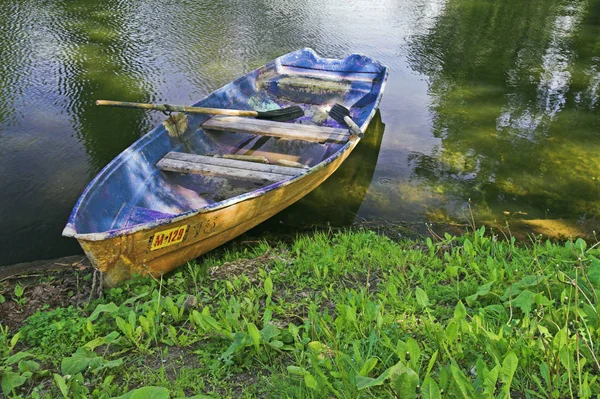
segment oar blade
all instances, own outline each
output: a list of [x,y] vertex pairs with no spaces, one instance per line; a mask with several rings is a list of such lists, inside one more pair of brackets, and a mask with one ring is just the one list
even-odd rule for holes
[[337,122],[345,126],[349,125],[346,122],[343,117],[350,116],[350,113],[348,109],[341,105],[336,103],[331,109],[329,115],[329,116]]
[[354,122],[350,116],[350,110],[341,105],[336,103],[330,110],[329,116],[337,122],[344,126],[348,126],[352,134],[351,139],[352,140],[356,137],[364,138],[364,134],[358,125]]
[[299,106],[292,106],[290,107],[268,111],[258,111],[257,119],[267,119],[275,121],[283,122],[295,119],[304,116],[304,110]]

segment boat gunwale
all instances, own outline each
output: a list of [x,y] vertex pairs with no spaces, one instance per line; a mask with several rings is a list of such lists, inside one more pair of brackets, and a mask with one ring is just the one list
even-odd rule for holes
[[[121,236],[131,235],[140,231],[153,229],[159,226],[178,222],[200,214],[208,213],[235,205],[242,202],[263,196],[276,189],[293,184],[306,177],[318,172],[350,150],[360,142],[360,137],[350,140],[330,156],[319,163],[291,178],[279,181],[244,194],[233,197],[170,217],[132,226],[90,233],[77,233],[74,224],[76,214],[90,189],[96,186],[101,178],[109,178],[110,174],[106,176],[104,175],[117,166],[117,162],[124,163],[134,155],[131,149],[144,140],[153,140],[159,138],[159,134],[151,135],[160,129],[160,124],[142,136],[106,165],[88,185],[79,198],[62,233],[66,237],[73,237],[79,240],[92,241],[100,241]],[[389,68],[380,62],[360,53],[353,53],[342,59],[322,57],[310,48],[303,48],[295,52],[309,51],[316,57],[323,60],[342,61],[358,56],[367,58],[375,65],[379,67],[384,72],[380,87],[370,113],[361,125],[361,130],[365,131],[378,109],[385,89],[389,73]],[[232,83],[267,65],[268,63],[232,81]],[[275,63],[282,57],[292,53],[287,53],[275,59]],[[123,156],[126,151],[132,153],[127,157]]]

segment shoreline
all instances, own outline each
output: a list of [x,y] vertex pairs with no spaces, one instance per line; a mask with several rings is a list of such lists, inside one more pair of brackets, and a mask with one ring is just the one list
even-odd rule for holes
[[[370,230],[395,240],[402,238],[415,238],[436,235],[442,236],[446,233],[459,236],[472,228],[469,224],[445,221],[441,222],[394,222],[386,220],[364,220],[347,226],[314,225],[308,226],[292,226],[279,231],[275,228],[260,225],[211,251],[207,254],[218,254],[223,250],[241,245],[246,245],[266,241],[270,243],[292,241],[298,234],[306,234],[311,235],[317,232],[330,231],[336,232],[347,231]],[[498,221],[484,221],[477,223],[477,226],[485,226],[507,236],[514,236],[520,241],[527,240],[531,237],[541,235],[545,238],[555,241],[562,241],[572,238],[582,238],[588,240],[596,240],[596,231],[600,232],[600,222],[594,219],[586,220],[558,219],[517,219],[503,222],[507,224],[501,227]],[[87,268],[92,267],[85,253],[49,259],[45,259],[0,266],[0,282],[17,276],[48,271],[55,269],[62,271],[66,267],[76,265]]]

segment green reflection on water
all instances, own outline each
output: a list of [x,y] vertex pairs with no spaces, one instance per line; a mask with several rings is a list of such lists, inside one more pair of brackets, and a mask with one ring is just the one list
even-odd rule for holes
[[355,212],[362,218],[422,222],[425,218],[462,220],[462,209],[470,198],[480,221],[505,217],[591,219],[599,217],[599,173],[600,0],[530,0],[431,0],[387,1],[349,0],[341,3],[322,0],[298,1],[291,7],[284,1],[215,2],[210,0],[159,1],[20,0],[0,2],[0,63],[0,221],[0,242],[6,243],[0,255],[0,265],[78,252],[77,243],[60,238],[60,233],[75,201],[93,176],[117,154],[163,119],[161,114],[94,106],[97,99],[190,104],[235,78],[283,53],[307,46],[328,57],[340,57],[359,51],[390,65],[390,79],[381,107],[387,129],[381,151],[362,142],[348,161],[366,156],[369,160],[343,166],[322,188],[278,218],[289,225],[297,222],[349,224]]
[[415,179],[430,187],[448,202],[463,204],[470,200],[479,220],[501,219],[506,215],[517,215],[527,219],[566,218],[600,218],[600,157],[599,114],[600,48],[597,38],[600,2],[550,0],[527,2],[512,0],[496,1],[450,0],[433,29],[415,41],[411,51],[412,67],[429,76],[433,133],[442,143],[429,153],[413,153],[410,158]]
[[128,99],[132,101],[149,99],[154,89],[143,61],[144,53],[130,44],[139,33],[129,25],[133,10],[129,7],[120,5],[115,1],[101,2],[87,0],[74,2],[58,2],[53,6],[59,10],[53,10],[53,15],[62,15],[66,22],[65,26],[55,25],[61,36],[60,45],[63,49],[61,60],[68,71],[68,76],[64,76],[64,92],[69,94],[71,101],[69,110],[77,136],[84,145],[89,157],[91,178],[101,168],[138,137],[140,133],[150,129],[150,124],[144,111],[114,110],[101,109],[94,104],[97,99],[110,98]]

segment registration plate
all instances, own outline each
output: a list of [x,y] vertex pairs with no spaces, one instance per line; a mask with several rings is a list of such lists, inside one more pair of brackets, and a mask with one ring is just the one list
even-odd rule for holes
[[156,250],[172,245],[182,242],[188,229],[188,225],[186,225],[158,232],[152,237],[150,247],[150,251]]

